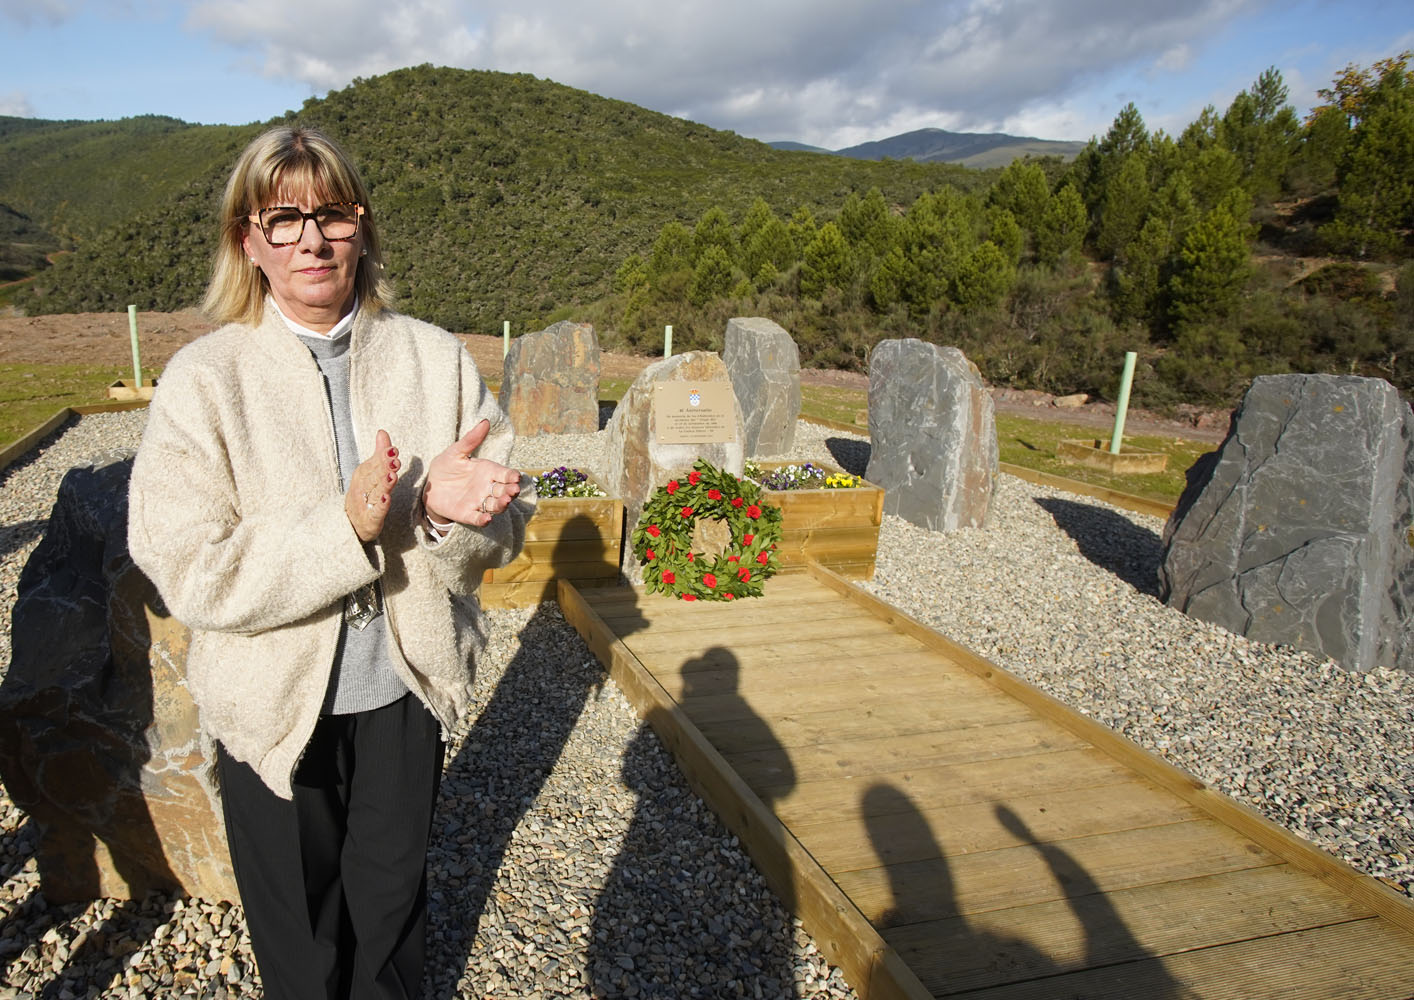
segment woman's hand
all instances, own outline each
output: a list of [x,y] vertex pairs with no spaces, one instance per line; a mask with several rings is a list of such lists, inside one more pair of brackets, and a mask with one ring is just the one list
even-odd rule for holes
[[349,520],[360,540],[365,543],[375,540],[381,531],[389,509],[389,497],[398,477],[400,463],[387,431],[381,429],[377,432],[373,454],[356,468],[350,479],[350,486],[345,498],[345,509]]
[[489,524],[493,517],[507,507],[520,492],[520,472],[492,461],[473,457],[472,453],[484,440],[489,430],[489,421],[483,419],[452,445],[432,459],[423,495],[424,509],[431,518],[441,521],[453,521],[479,527]]

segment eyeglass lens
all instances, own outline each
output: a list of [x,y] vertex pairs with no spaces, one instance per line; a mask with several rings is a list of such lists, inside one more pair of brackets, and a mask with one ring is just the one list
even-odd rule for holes
[[301,238],[306,220],[313,220],[319,231],[326,240],[345,240],[353,237],[358,231],[359,220],[358,205],[350,203],[334,203],[320,206],[310,213],[305,213],[294,207],[280,206],[264,209],[259,214],[259,222],[268,242],[272,245],[286,245],[298,242]]

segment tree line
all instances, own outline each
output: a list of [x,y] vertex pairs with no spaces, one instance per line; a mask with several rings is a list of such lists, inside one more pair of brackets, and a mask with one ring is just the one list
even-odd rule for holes
[[1211,106],[1177,136],[1149,131],[1133,103],[1069,165],[1053,159],[1018,160],[972,191],[947,183],[901,205],[874,189],[852,193],[831,213],[778,214],[759,197],[734,221],[721,206],[710,206],[691,224],[670,220],[649,246],[626,254],[598,318],[631,344],[648,347],[671,322],[678,344],[717,347],[726,316],[751,312],[773,317],[791,330],[812,363],[862,368],[872,345],[882,337],[913,336],[962,348],[990,381],[1059,392],[1113,393],[1124,351],[1136,350],[1144,367],[1138,391],[1148,405],[1231,404],[1254,374],[1301,370],[1380,375],[1407,391],[1414,383],[1414,266],[1407,263],[1414,218],[1414,79],[1408,53],[1340,74],[1305,121],[1298,119],[1279,71],[1269,68],[1221,114]]

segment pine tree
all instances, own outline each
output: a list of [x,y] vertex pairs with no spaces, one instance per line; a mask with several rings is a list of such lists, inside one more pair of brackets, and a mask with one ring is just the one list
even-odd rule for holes
[[1249,276],[1250,249],[1248,244],[1247,207],[1240,198],[1229,198],[1210,212],[1188,232],[1179,251],[1175,272],[1169,286],[1173,317],[1179,324],[1191,324],[1224,317],[1235,304]]
[[1125,157],[1105,192],[1101,204],[1096,245],[1101,255],[1113,259],[1135,238],[1144,222],[1151,195],[1147,157],[1142,153],[1130,153]]
[[829,286],[843,291],[849,283],[850,260],[849,247],[835,222],[829,222],[822,226],[803,254],[800,276],[801,293],[810,298],[820,298]]
[[701,307],[726,294],[732,286],[732,265],[725,249],[717,243],[707,243],[694,267],[692,278],[688,288],[688,299],[694,306]]
[[1401,66],[1392,66],[1383,73],[1377,86],[1359,104],[1361,116],[1350,137],[1339,171],[1339,204],[1334,221],[1322,233],[1334,245],[1358,257],[1395,251],[1403,241],[1402,230],[1414,225],[1414,83]]
[[1047,265],[1056,266],[1064,259],[1080,252],[1088,226],[1088,220],[1082,199],[1073,186],[1068,184],[1063,186],[1051,196],[1044,211],[1037,236],[1037,257]]

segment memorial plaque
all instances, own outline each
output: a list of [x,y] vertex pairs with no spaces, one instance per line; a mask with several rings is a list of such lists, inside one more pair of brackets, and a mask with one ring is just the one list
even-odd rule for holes
[[704,444],[730,442],[737,440],[735,399],[730,381],[673,381],[654,385],[653,410],[655,439],[658,444]]

